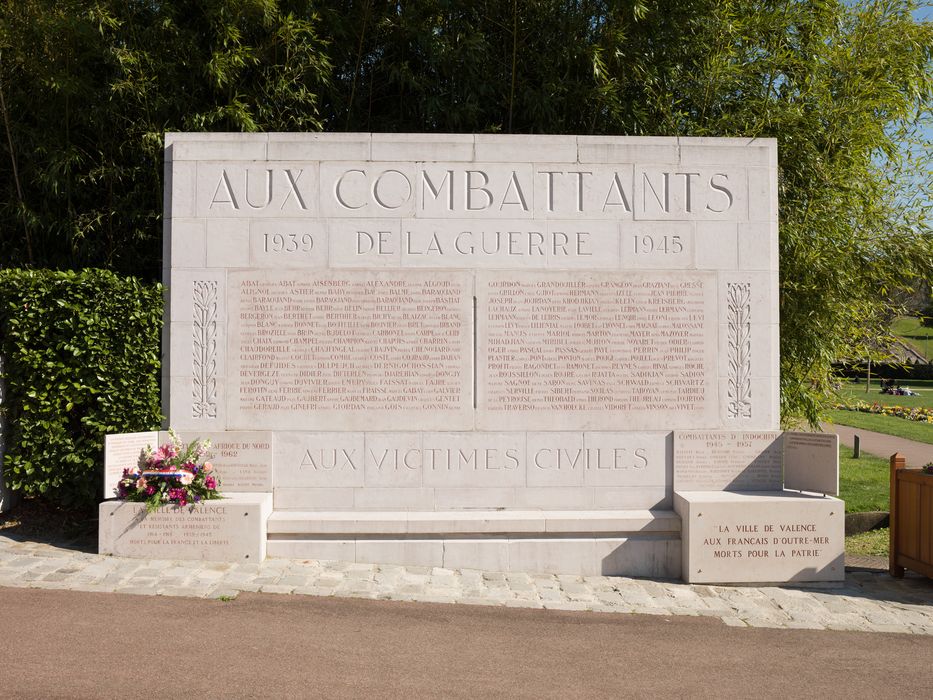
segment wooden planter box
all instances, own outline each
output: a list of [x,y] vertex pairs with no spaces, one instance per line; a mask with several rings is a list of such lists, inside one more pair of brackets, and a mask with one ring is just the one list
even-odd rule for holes
[[905,568],[933,578],[933,475],[928,475],[917,469],[906,469],[906,460],[901,454],[895,454],[890,457],[890,536],[889,569],[891,575],[899,578],[904,576]]

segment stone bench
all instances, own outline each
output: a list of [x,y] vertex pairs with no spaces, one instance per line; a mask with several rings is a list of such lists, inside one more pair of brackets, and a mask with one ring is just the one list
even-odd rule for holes
[[326,559],[416,566],[591,575],[621,575],[678,578],[680,571],[680,517],[672,511],[639,510],[605,511],[488,511],[368,512],[275,511],[269,519],[267,552],[274,557]]

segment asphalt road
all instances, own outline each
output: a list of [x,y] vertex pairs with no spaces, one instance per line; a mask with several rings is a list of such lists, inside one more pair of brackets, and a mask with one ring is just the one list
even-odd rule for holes
[[0,588],[0,695],[6,698],[175,698],[436,697],[597,698],[648,697],[923,697],[929,690],[933,637],[846,632],[731,628],[714,619],[548,611],[252,594],[230,601]]

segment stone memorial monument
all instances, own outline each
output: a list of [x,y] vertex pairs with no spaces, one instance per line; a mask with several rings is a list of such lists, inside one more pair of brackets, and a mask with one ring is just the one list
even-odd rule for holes
[[[269,556],[576,574],[613,574],[725,581],[833,579],[842,577],[843,505],[831,496],[784,491],[778,388],[777,154],[775,141],[742,139],[400,134],[166,134],[164,280],[167,287],[162,387],[168,423],[188,438],[209,437],[219,446],[220,485],[258,513],[271,501],[271,515],[255,526]],[[125,553],[147,551],[130,519],[124,518]],[[757,542],[732,543],[721,529],[759,528]],[[211,557],[211,550],[178,544],[179,556]],[[766,557],[733,553],[745,547],[770,553]],[[130,505],[108,502],[101,507],[115,512]]]

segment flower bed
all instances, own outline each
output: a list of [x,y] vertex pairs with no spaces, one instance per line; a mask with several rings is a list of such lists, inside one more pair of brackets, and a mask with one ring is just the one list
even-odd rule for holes
[[906,407],[895,405],[886,405],[875,402],[871,403],[858,401],[853,404],[838,403],[833,407],[838,410],[847,410],[895,417],[917,422],[933,424],[933,408],[919,407]]

